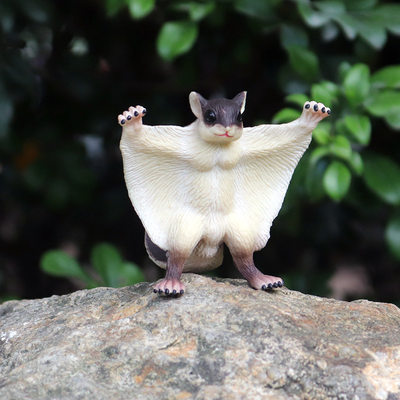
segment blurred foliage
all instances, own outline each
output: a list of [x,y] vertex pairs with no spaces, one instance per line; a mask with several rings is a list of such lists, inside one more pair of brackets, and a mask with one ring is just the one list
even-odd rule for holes
[[[329,294],[329,277],[343,265],[362,265],[374,290],[371,298],[387,301],[399,301],[400,250],[400,62],[398,54],[400,27],[400,4],[392,0],[234,0],[212,1],[119,0],[54,2],[49,0],[2,0],[0,6],[0,296],[36,297],[73,290],[76,285],[40,274],[39,259],[46,271],[76,277],[90,287],[95,284],[77,261],[54,248],[72,249],[80,260],[89,259],[94,244],[107,240],[118,245],[129,258],[142,267],[148,279],[157,279],[157,270],[148,265],[143,244],[143,229],[127,198],[118,146],[120,132],[115,122],[119,112],[134,102],[145,105],[149,111],[148,124],[186,124],[193,120],[187,102],[188,92],[196,90],[207,96],[232,96],[244,89],[248,90],[245,126],[266,122],[284,123],[297,117],[305,101],[312,98],[332,108],[331,117],[320,124],[313,134],[313,142],[298,166],[266,250],[255,257],[263,270],[284,276],[291,288],[321,294]],[[104,284],[113,286],[129,282],[121,263],[104,264],[92,255],[92,264]],[[222,275],[233,276],[228,261],[219,271]]]
[[[400,166],[388,157],[367,150],[371,140],[372,118],[382,117],[393,130],[400,130],[400,125],[396,118],[400,113],[400,65],[385,67],[377,71],[371,77],[368,66],[360,63],[352,66],[343,62],[339,67],[341,82],[322,81],[311,85],[311,98],[329,105],[335,110],[330,119],[319,124],[313,133],[314,146],[305,158],[308,162],[306,174],[303,181],[310,199],[316,201],[327,195],[336,202],[351,196],[350,189],[352,180],[361,177],[364,183],[383,203],[393,207],[392,216],[388,219],[385,238],[389,248],[394,256],[399,260],[400,234],[397,223],[400,210]],[[286,108],[275,115],[274,122],[289,122],[300,113],[294,109]],[[287,96],[287,100],[301,106],[307,98],[302,94],[292,94]],[[357,207],[363,207],[361,198]]]
[[145,280],[144,276],[139,267],[132,263],[123,260],[118,250],[113,245],[106,243],[101,243],[93,247],[91,254],[91,263],[98,276],[93,278],[93,271],[89,273],[72,257],[65,252],[60,250],[48,250],[42,257],[40,263],[41,270],[46,273],[57,277],[74,278],[83,282],[87,288],[92,288],[100,286],[120,287],[135,284]]

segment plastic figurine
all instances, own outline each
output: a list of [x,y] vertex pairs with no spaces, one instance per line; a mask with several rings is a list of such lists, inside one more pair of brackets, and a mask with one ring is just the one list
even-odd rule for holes
[[271,226],[280,209],[292,175],[299,160],[310,143],[313,130],[321,120],[330,114],[330,109],[314,101],[306,102],[300,117],[290,123],[243,128],[242,116],[245,109],[246,92],[242,92],[232,99],[218,99],[206,100],[199,93],[191,92],[189,98],[191,109],[197,119],[188,126],[148,126],[141,123],[147,110],[141,106],[131,107],[118,116],[118,122],[123,128],[120,146],[123,158],[125,180],[131,201],[145,228],[145,245],[150,258],[159,266],[166,269],[166,277],[154,286],[154,292],[167,295],[178,295],[184,293],[185,288],[180,279],[182,272],[201,272],[213,269],[221,265],[223,257],[223,243],[229,248],[236,267],[254,289],[268,290],[284,286],[281,278],[262,274],[253,263],[253,253],[263,248],[269,239]]

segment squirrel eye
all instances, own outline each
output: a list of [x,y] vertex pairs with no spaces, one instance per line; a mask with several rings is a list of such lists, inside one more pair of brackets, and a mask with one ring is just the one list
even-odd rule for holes
[[207,110],[204,115],[205,122],[210,123],[208,124],[213,124],[216,120],[216,115],[214,111],[212,110]]
[[243,120],[242,115],[243,114],[239,112],[237,116],[237,120],[238,122],[242,122]]

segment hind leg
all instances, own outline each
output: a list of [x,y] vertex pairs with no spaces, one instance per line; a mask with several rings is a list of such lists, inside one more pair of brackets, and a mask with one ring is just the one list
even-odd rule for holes
[[234,263],[239,271],[248,282],[251,287],[258,290],[269,290],[274,288],[283,287],[283,281],[281,278],[264,274],[258,270],[254,263],[253,258],[253,253],[245,256],[236,256],[232,254]]
[[185,286],[180,280],[186,258],[178,253],[176,252],[167,252],[167,261],[166,274],[164,279],[157,283],[154,287],[154,292],[156,293],[175,296],[179,294],[182,295],[185,290]]
[[225,242],[227,245],[233,258],[234,263],[239,271],[248,282],[251,287],[258,290],[267,290],[284,286],[283,285],[283,280],[278,277],[263,274],[255,265],[253,259],[253,254],[255,250],[264,247],[265,243],[261,242],[257,234],[257,230],[246,220],[240,215],[235,214],[230,216]]
[[180,280],[183,271],[184,265],[192,253],[194,249],[200,240],[203,230],[202,218],[195,214],[185,214],[177,217],[171,224],[169,235],[169,239],[167,255],[166,272],[165,278],[154,286],[154,292],[167,295],[173,295],[183,294],[185,290],[185,286]]

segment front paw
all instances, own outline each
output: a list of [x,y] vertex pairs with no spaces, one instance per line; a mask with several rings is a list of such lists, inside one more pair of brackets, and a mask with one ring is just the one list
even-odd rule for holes
[[147,111],[144,107],[140,106],[135,106],[137,107],[130,106],[132,107],[129,107],[128,111],[124,111],[122,114],[118,115],[118,123],[123,127],[132,127],[137,128],[141,126],[142,124],[142,119],[147,112]]
[[314,101],[308,101],[304,104],[303,109],[303,111],[301,117],[305,122],[309,123],[313,123],[315,124],[327,117],[331,114],[331,111],[329,107],[327,107],[322,103],[318,103]]

